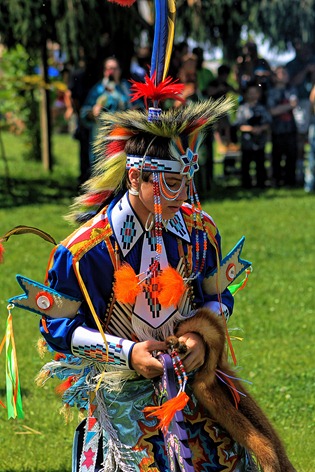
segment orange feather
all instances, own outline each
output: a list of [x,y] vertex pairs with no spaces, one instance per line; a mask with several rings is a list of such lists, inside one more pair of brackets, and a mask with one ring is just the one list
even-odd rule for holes
[[66,358],[65,354],[61,353],[59,353],[57,352],[54,356],[54,360],[57,361],[61,361],[59,360],[64,359]]
[[164,269],[159,277],[158,281],[161,289],[158,298],[162,306],[167,307],[172,305],[177,306],[180,300],[184,293],[187,288],[182,277],[176,270],[171,267],[167,267],[169,268]]
[[76,378],[75,376],[71,376],[68,378],[62,383],[55,388],[56,393],[59,395],[63,395],[63,394],[67,389],[71,387],[74,382],[75,382]]
[[114,293],[118,302],[127,303],[134,304],[136,297],[142,289],[140,285],[138,285],[138,279],[132,267],[128,264],[123,264],[115,273]]
[[183,391],[175,397],[167,401],[160,406],[150,407],[145,407],[143,411],[147,417],[156,417],[159,421],[158,427],[166,434],[169,426],[176,412],[181,410],[188,404],[189,398],[187,394]]

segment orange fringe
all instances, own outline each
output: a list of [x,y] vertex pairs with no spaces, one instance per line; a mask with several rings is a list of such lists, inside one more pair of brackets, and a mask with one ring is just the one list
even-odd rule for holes
[[56,352],[56,354],[54,356],[54,360],[56,361],[60,361],[61,359],[65,359],[66,357],[66,355],[62,353]]
[[123,264],[115,273],[115,278],[114,291],[117,301],[123,303],[127,303],[134,304],[135,302],[136,296],[140,293],[142,289],[140,285],[138,285],[138,280],[136,275],[132,267],[128,264]]
[[158,299],[162,306],[167,307],[172,305],[177,306],[180,300],[187,288],[182,277],[176,270],[171,267],[167,267],[169,268],[163,269],[162,274],[158,277],[158,281],[161,289],[158,295]]
[[75,376],[70,376],[69,378],[65,380],[65,381],[55,388],[56,393],[59,395],[63,395],[63,394],[67,389],[71,387],[74,382],[75,382],[76,378]]
[[153,407],[146,407],[143,411],[147,417],[156,417],[159,421],[158,427],[165,434],[167,433],[169,426],[176,412],[181,410],[188,404],[189,398],[187,394],[182,391],[175,397],[167,401],[160,406]]

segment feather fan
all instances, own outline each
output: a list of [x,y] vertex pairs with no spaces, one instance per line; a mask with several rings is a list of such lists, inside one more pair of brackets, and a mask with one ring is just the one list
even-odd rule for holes
[[55,245],[57,244],[53,237],[49,234],[35,227],[34,227],[22,225],[15,227],[3,235],[0,239],[0,241],[8,241],[9,238],[13,235],[27,234],[31,233],[36,235],[49,242]]

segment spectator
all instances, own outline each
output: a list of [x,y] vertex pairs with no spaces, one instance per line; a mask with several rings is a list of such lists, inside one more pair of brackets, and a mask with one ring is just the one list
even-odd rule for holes
[[295,87],[297,91],[298,105],[295,109],[294,112],[297,128],[297,154],[296,175],[297,183],[302,184],[304,179],[304,161],[305,145],[307,141],[311,115],[311,109],[309,97],[312,87],[315,82],[315,57],[312,50],[311,45],[307,43],[303,43],[299,38],[294,41],[295,54],[295,58],[286,65],[289,74],[290,84]]
[[232,85],[228,83],[228,79],[231,72],[231,67],[225,64],[223,64],[218,67],[217,72],[217,77],[212,80],[209,84],[207,90],[207,95],[215,99],[221,98],[221,97],[226,95],[230,92],[239,93]]
[[107,111],[114,112],[124,110],[130,108],[130,87],[128,81],[121,79],[121,71],[119,63],[117,59],[113,57],[110,57],[104,60],[103,79],[92,87],[88,94],[80,113],[80,115],[84,123],[84,125],[90,128],[90,144],[89,149],[90,163],[94,162],[96,157],[93,151],[92,145],[98,129],[98,121],[101,111],[105,110]]
[[[297,150],[297,138],[296,125],[293,112],[297,105],[297,101],[296,90],[289,85],[289,76],[285,67],[277,67],[275,71],[274,81],[274,85],[268,92],[267,101],[267,105],[272,118],[271,130],[272,132],[272,175],[275,187],[281,186],[283,176],[285,185],[293,186],[295,183],[295,173]],[[283,157],[285,158],[285,164],[283,170],[281,165]],[[284,172],[282,176],[282,169]]]
[[310,101],[312,109],[312,114],[309,129],[309,139],[308,137],[310,147],[308,156],[308,160],[305,171],[304,188],[305,192],[313,192],[315,189],[315,86],[313,86],[310,95]]
[[68,93],[72,108],[67,108],[67,118],[69,119],[72,113],[73,113],[76,119],[76,127],[73,136],[79,143],[79,160],[80,166],[79,185],[83,184],[90,176],[89,142],[90,128],[85,125],[80,115],[82,107],[89,91],[95,83],[96,69],[95,63],[91,61],[87,62],[83,58],[80,62],[79,67],[74,69],[70,74],[68,85]]
[[260,188],[264,188],[266,179],[265,158],[265,147],[267,139],[267,134],[271,121],[271,117],[265,106],[260,103],[261,93],[260,87],[254,83],[248,85],[247,89],[244,94],[244,101],[239,107],[237,113],[236,123],[241,133],[241,141],[242,161],[241,166],[242,184],[244,188],[251,188],[252,184],[250,170],[250,165],[252,161],[256,164],[256,185]]
[[[179,81],[184,84],[183,96],[185,99],[187,104],[194,102],[201,102],[204,98],[199,88],[198,83],[197,67],[198,59],[196,55],[192,53],[188,53],[183,58],[182,65],[178,73]],[[210,190],[213,177],[213,133],[209,130],[204,141],[200,147],[199,156],[199,165],[201,170],[196,177],[196,183],[200,198],[205,198],[208,194]],[[176,107],[183,106],[182,102],[176,100],[173,105]]]
[[[182,59],[182,63],[179,69],[178,74],[178,78],[181,83],[184,84],[184,89],[182,94],[184,99],[188,102],[196,102],[202,100],[203,96],[198,86],[197,75],[197,56],[191,53],[187,53]],[[180,101],[175,101],[174,106],[176,107],[181,105],[183,103]]]
[[169,69],[169,75],[173,77],[177,77],[178,75],[179,70],[182,65],[182,60],[185,55],[188,54],[189,49],[186,41],[182,42],[174,45]]
[[150,67],[151,59],[151,51],[149,47],[145,46],[138,48],[135,55],[132,59],[130,68],[131,78],[136,81],[140,82],[144,82],[145,75],[148,75]]
[[197,58],[196,70],[197,72],[197,78],[198,88],[201,93],[204,97],[207,97],[207,89],[209,85],[209,84],[214,78],[214,76],[212,72],[209,68],[205,67],[204,66],[204,50],[200,47],[195,47],[192,51],[192,52]]
[[[227,65],[223,64],[217,69],[217,78],[213,79],[209,84],[207,90],[207,95],[213,99],[217,99],[221,98],[225,96],[230,92],[238,94],[238,90],[235,89],[228,81],[229,76],[231,72],[231,68]],[[235,151],[237,148],[235,141],[236,141],[235,136],[232,140],[233,131],[229,116],[223,116],[216,124],[214,135],[215,139],[218,144],[218,152],[225,152],[229,149]]]
[[265,102],[265,93],[271,84],[272,70],[267,60],[258,56],[257,44],[249,40],[243,47],[241,56],[237,58],[236,72],[240,90],[243,92],[247,89],[248,85],[253,82],[260,86],[262,91],[260,101]]

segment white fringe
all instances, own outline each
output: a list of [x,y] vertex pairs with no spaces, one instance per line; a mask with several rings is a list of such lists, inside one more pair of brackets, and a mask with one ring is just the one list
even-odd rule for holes
[[144,322],[134,315],[132,317],[132,326],[135,334],[140,341],[149,340],[159,340],[163,341],[169,336],[174,334],[174,326],[179,322],[185,319],[185,316],[181,315],[179,311],[176,311],[161,327],[155,328],[151,326]]
[[103,393],[99,392],[97,394],[97,415],[101,426],[108,434],[109,438],[106,444],[107,450],[106,457],[102,465],[103,467],[99,472],[134,472],[134,468],[126,462],[137,463],[141,462],[141,457],[137,458],[137,453],[131,449],[131,447],[124,445],[119,439],[116,431],[111,423],[103,397]]
[[105,372],[98,373],[92,372],[86,376],[86,385],[89,391],[103,390],[105,387],[108,392],[115,392],[119,394],[122,390],[126,382],[139,376],[135,371],[129,370],[123,370],[119,371]]

